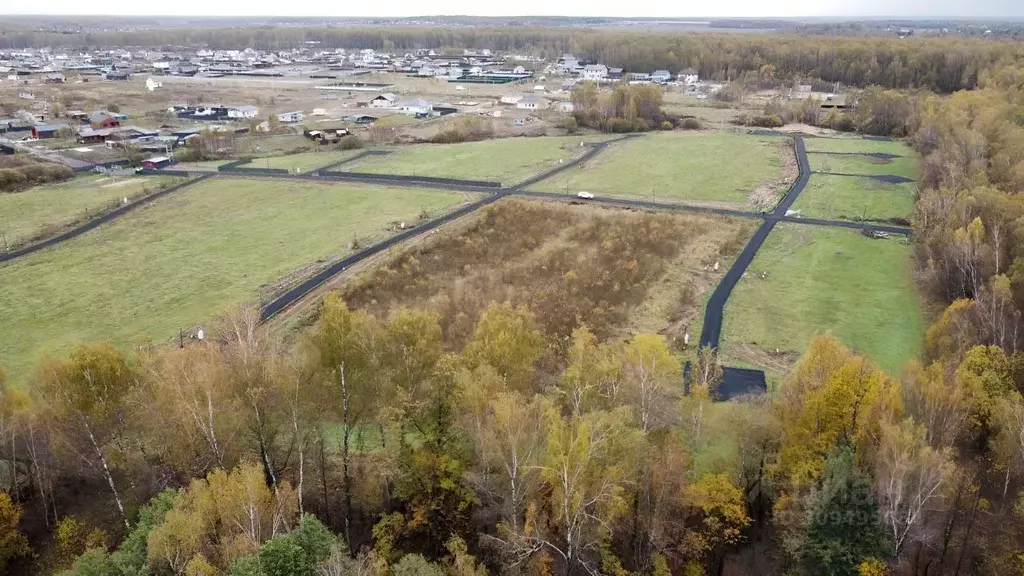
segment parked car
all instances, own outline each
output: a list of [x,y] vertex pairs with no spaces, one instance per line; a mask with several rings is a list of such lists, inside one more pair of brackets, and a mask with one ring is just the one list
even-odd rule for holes
[[579,193],[578,191],[577,197],[581,199],[593,199],[596,197],[592,193],[584,191],[580,191]]

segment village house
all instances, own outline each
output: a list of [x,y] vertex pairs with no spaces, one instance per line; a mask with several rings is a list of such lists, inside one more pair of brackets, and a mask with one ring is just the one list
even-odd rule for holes
[[651,75],[651,81],[655,83],[664,84],[671,80],[671,73],[667,70],[662,69],[654,71]]
[[532,95],[528,95],[519,100],[516,104],[516,109],[536,110],[547,109],[551,103],[548,100],[542,97]]
[[376,96],[369,101],[369,106],[376,108],[390,108],[395,107],[399,99],[397,95],[387,92],[388,93],[383,93]]
[[499,100],[500,104],[511,105],[516,105],[519,101],[523,99],[523,95],[504,95]]
[[687,85],[696,85],[699,81],[699,74],[694,68],[687,68],[680,71],[677,76],[677,81]]
[[399,109],[402,113],[416,115],[429,115],[433,109],[432,105],[427,101],[421,98],[402,99],[397,104]]
[[99,129],[116,127],[120,125],[120,120],[113,115],[104,111],[98,111],[89,116],[89,123],[92,128]]
[[588,65],[583,68],[582,76],[586,80],[598,81],[606,79],[608,76],[608,68],[602,64],[591,64],[593,65]]
[[289,112],[278,114],[277,117],[278,121],[284,123],[295,123],[300,121],[304,118],[304,114],[300,111],[295,111],[293,112]]
[[78,133],[77,138],[78,142],[85,144],[93,144],[106,142],[118,128],[104,128],[100,129],[84,128]]
[[242,106],[234,106],[224,107],[228,118],[235,119],[249,119],[258,117],[259,110],[256,106],[250,105],[244,105]]
[[171,164],[171,159],[165,156],[157,156],[142,161],[141,166],[146,169],[157,169],[165,167]]
[[61,131],[71,130],[67,124],[60,123],[58,124],[41,124],[33,126],[32,133],[33,138],[38,139],[49,139],[58,137]]

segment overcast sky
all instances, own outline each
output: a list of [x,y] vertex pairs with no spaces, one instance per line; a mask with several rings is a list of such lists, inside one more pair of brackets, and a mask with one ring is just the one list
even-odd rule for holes
[[438,0],[427,3],[409,0],[393,0],[386,2],[359,0],[337,1],[313,0],[176,0],[170,3],[131,0],[0,0],[0,14],[114,14],[119,15],[318,16],[410,16],[429,14],[498,16],[521,15],[613,16],[622,17],[788,17],[811,16],[983,17],[1024,18],[1024,0],[714,0],[706,2],[658,0],[643,2],[611,2],[607,0],[521,0],[514,2],[470,0]]

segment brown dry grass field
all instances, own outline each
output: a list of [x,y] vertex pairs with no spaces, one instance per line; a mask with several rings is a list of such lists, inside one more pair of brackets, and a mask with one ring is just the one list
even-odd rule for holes
[[636,211],[544,201],[502,200],[460,226],[447,229],[429,240],[399,253],[389,261],[354,278],[342,291],[348,304],[384,317],[403,307],[429,309],[439,314],[446,339],[456,348],[466,341],[482,311],[493,301],[528,305],[554,346],[563,347],[574,327],[584,323],[600,338],[625,337],[638,332],[659,332],[681,346],[682,335],[700,312],[701,295],[715,285],[724,270],[713,272],[714,262],[726,260],[739,251],[752,230],[751,221]]

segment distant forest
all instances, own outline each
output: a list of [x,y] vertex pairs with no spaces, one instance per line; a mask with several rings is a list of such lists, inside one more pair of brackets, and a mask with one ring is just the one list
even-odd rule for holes
[[889,88],[922,88],[944,93],[976,88],[980,71],[1005,63],[1017,64],[1024,61],[1024,45],[1000,41],[962,38],[831,38],[791,35],[649,33],[542,28],[500,28],[380,27],[367,26],[348,28],[312,27],[276,27],[233,29],[160,29],[72,34],[47,32],[10,32],[0,35],[0,49],[48,46],[70,49],[93,49],[122,46],[168,47],[183,46],[228,49],[252,48],[267,50],[289,49],[316,40],[320,49],[361,48],[400,52],[421,48],[442,49],[483,48],[554,58],[563,53],[572,53],[586,62],[597,62],[634,71],[697,69],[704,78],[727,81],[772,65],[776,78],[808,78],[854,86],[880,85]]

